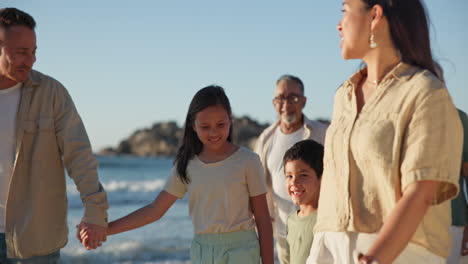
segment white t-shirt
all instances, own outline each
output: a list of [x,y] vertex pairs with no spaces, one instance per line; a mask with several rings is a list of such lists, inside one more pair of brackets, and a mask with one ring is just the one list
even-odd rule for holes
[[0,90],[0,233],[5,233],[5,214],[8,191],[10,180],[12,175],[12,171],[14,159],[15,136],[16,126],[16,120],[19,102],[21,94],[21,89],[22,83],[19,83],[7,89]]
[[189,161],[187,168],[187,173],[191,181],[189,184],[185,184],[180,180],[175,165],[172,170],[171,174],[163,189],[167,192],[181,199],[188,193],[189,195],[189,213],[192,219],[195,234],[218,233],[222,233],[246,230],[251,230],[255,228],[255,223],[248,198],[263,194],[267,191],[265,178],[260,160],[257,154],[241,146],[237,151],[227,158],[221,161],[213,163],[205,163],[196,157]]
[[286,189],[285,181],[285,177],[283,165],[283,158],[286,151],[296,143],[304,139],[305,130],[303,126],[298,130],[290,134],[284,134],[278,125],[274,132],[271,139],[274,143],[269,153],[267,153],[267,159],[266,161],[267,167],[271,175],[272,185],[275,201],[278,211],[278,219],[275,219],[274,223],[277,235],[286,238],[286,224],[288,216],[297,209],[295,204],[292,201]]

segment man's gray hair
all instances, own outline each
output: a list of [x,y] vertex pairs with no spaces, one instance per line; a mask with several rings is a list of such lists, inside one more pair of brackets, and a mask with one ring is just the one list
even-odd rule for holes
[[280,83],[281,81],[292,82],[296,83],[299,87],[302,93],[304,93],[304,85],[300,78],[297,77],[293,75],[285,74],[286,75],[282,75],[277,81],[276,84]]

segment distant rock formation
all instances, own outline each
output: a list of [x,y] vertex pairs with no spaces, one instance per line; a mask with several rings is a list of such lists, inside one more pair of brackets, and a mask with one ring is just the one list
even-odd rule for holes
[[233,123],[233,142],[239,145],[247,147],[253,150],[255,146],[255,143],[258,137],[264,129],[270,125],[268,123],[260,124],[256,121],[246,116],[239,118],[234,118]]
[[[175,156],[183,135],[183,127],[179,127],[176,122],[172,121],[155,123],[151,128],[147,128],[135,131],[131,136],[126,139],[122,140],[116,148],[109,147],[101,150],[98,154],[103,155],[132,155],[145,157],[148,156],[165,156],[170,157]],[[234,118],[233,123],[233,140],[236,144],[247,147],[253,150],[257,138],[264,129],[268,127],[269,123],[261,124],[246,116],[238,118]],[[324,123],[329,124],[329,120],[322,118],[316,120]]]
[[[176,122],[172,121],[155,123],[151,128],[140,129],[136,131],[129,137],[120,142],[116,148],[106,148],[100,151],[99,154],[104,155],[121,155],[152,156],[174,156],[177,151],[183,135],[183,127],[179,127]],[[254,120],[246,116],[238,118],[234,118],[233,123],[233,139],[234,143],[253,149],[256,140],[259,135],[269,124],[261,124]]]

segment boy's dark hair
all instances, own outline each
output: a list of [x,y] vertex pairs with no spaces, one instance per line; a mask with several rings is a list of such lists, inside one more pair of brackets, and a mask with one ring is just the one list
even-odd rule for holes
[[0,11],[0,27],[6,30],[13,26],[19,26],[17,25],[25,26],[31,29],[32,30],[34,30],[36,26],[36,23],[32,16],[18,9],[14,8],[1,8]]
[[283,158],[283,167],[285,167],[286,163],[290,161],[298,160],[302,161],[311,167],[315,172],[319,180],[321,178],[323,171],[323,163],[324,147],[320,144],[315,141],[311,140],[304,140],[294,144],[291,148],[287,150]]

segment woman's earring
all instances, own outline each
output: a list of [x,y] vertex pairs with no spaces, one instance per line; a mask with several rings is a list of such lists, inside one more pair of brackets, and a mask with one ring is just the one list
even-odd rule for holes
[[375,34],[371,33],[370,38],[370,48],[372,48],[372,49],[377,47],[377,44],[374,39],[374,35]]

